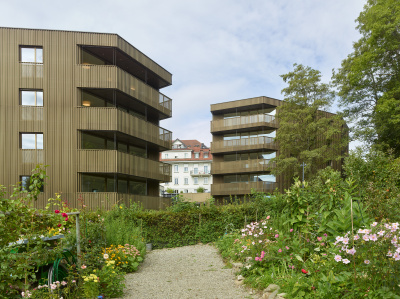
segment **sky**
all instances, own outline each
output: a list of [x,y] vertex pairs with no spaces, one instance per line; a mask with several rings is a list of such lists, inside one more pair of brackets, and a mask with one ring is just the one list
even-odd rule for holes
[[[293,71],[293,63],[306,65],[321,71],[322,81],[327,83],[331,80],[332,70],[340,67],[341,61],[351,53],[353,43],[360,38],[355,22],[367,0],[181,0],[134,0],[92,1],[82,0],[58,1],[0,0],[0,27],[8,27],[113,33],[119,35],[172,74],[173,84],[159,91],[172,99],[172,118],[161,121],[161,126],[173,132],[173,139],[196,139],[209,146],[212,139],[210,132],[210,104],[262,96],[282,99],[281,90],[286,87],[280,75]],[[330,111],[335,113],[339,108],[335,104]],[[357,143],[352,143],[351,148]]]

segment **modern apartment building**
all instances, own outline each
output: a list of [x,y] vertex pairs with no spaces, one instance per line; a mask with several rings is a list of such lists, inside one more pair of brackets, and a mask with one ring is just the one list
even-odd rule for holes
[[211,168],[212,156],[209,148],[202,143],[196,140],[181,140],[177,139],[173,142],[172,149],[161,153],[160,160],[162,162],[172,164],[172,181],[161,184],[162,192],[163,194],[168,189],[173,189],[173,194],[184,193],[196,193],[199,187],[203,187],[205,192],[210,192],[212,181]]
[[[221,103],[211,105],[212,120],[211,125],[211,131],[213,138],[211,149],[213,155],[212,172],[214,182],[211,189],[211,195],[217,200],[230,200],[231,196],[239,198],[251,193],[252,189],[261,192],[271,192],[277,188],[281,191],[290,186],[291,181],[285,181],[282,176],[276,177],[270,173],[274,165],[269,160],[279,155],[279,145],[273,141],[279,126],[275,118],[276,110],[283,102],[276,99],[265,97],[253,98]],[[341,170],[341,162],[332,162],[332,168]],[[328,118],[330,113],[323,112]]]
[[94,208],[101,206],[108,208],[117,201],[129,204],[130,200],[141,202],[148,208],[161,208],[165,202],[159,196],[159,182],[170,181],[171,175],[170,165],[159,162],[159,152],[172,148],[171,132],[159,126],[161,120],[171,117],[171,99],[160,92],[161,88],[171,85],[173,76],[159,65],[116,34],[6,28],[0,28],[0,184],[7,186],[21,181],[24,188],[28,184],[31,171],[37,164],[49,165],[46,170],[49,177],[37,205],[43,207],[56,192],[72,206],[77,206],[77,199],[82,198],[87,206]]

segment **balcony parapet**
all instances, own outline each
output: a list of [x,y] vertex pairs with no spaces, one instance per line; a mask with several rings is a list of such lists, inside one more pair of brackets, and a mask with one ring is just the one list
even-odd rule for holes
[[211,176],[211,173],[208,171],[209,172],[199,171],[196,172],[192,170],[191,169],[190,174],[191,176],[195,176],[202,177]]
[[104,88],[117,89],[160,111],[167,118],[172,116],[172,100],[168,97],[158,91],[130,74],[113,65],[77,65],[75,73],[77,87],[90,88]]
[[211,194],[214,196],[219,195],[223,195],[227,196],[232,195],[232,196],[239,195],[251,194],[251,190],[253,189],[258,192],[273,192],[278,185],[274,182],[242,182],[238,183],[229,183],[215,184],[215,183],[211,185]]
[[212,153],[220,153],[238,151],[254,150],[259,149],[263,149],[278,150],[278,145],[274,142],[274,138],[270,137],[263,136],[261,137],[255,137],[245,138],[239,139],[227,140],[212,142],[211,149]]
[[234,130],[249,128],[254,127],[260,127],[265,126],[273,128],[278,128],[278,122],[274,115],[258,114],[259,115],[241,116],[239,117],[215,120],[211,122],[211,133],[220,132]]
[[162,181],[171,181],[171,165],[151,160],[114,150],[82,150],[78,150],[77,169],[78,172],[103,173],[119,173],[136,176]]
[[222,174],[235,173],[256,172],[269,171],[275,167],[275,163],[271,163],[269,159],[254,159],[252,160],[235,161],[223,162],[213,162],[212,174]]
[[172,148],[172,132],[148,122],[116,108],[112,107],[76,107],[78,115],[78,129],[85,130],[100,130],[119,131],[129,135],[133,136],[160,146],[164,151]]

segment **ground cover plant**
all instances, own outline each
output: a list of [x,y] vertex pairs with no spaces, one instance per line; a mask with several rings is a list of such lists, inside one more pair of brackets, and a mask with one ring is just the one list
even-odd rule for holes
[[[400,161],[380,152],[371,153],[368,159],[360,152],[350,154],[346,162],[347,179],[341,178],[340,173],[327,169],[321,171],[317,177],[309,183],[295,182],[285,194],[275,194],[276,200],[280,199],[285,203],[280,214],[276,213],[259,221],[251,223],[239,230],[223,235],[216,243],[223,257],[230,261],[242,262],[244,266],[240,272],[245,278],[245,283],[255,288],[264,289],[271,283],[278,284],[281,288],[280,292],[287,293],[287,298],[400,298],[399,278],[400,266],[399,224],[396,219],[392,222],[389,217],[399,212],[395,203],[392,211],[386,211],[387,206],[379,206],[375,201],[382,201],[382,191],[391,188],[395,189],[399,187],[399,172],[396,167]],[[360,190],[360,186],[372,186],[373,190]],[[386,203],[394,200],[397,194],[392,199],[388,196]],[[378,166],[374,172],[372,165]]]

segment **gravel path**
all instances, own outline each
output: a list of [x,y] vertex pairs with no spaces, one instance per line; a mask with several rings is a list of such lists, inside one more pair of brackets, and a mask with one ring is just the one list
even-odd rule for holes
[[126,286],[124,298],[130,298],[145,299],[149,298],[162,299],[184,299],[188,298],[221,299],[259,298],[255,295],[250,295],[249,291],[235,284],[235,277],[232,269],[226,269],[224,264],[216,248],[211,245],[198,245],[167,249],[162,249],[150,251],[146,256],[145,260],[137,272],[126,275]]

